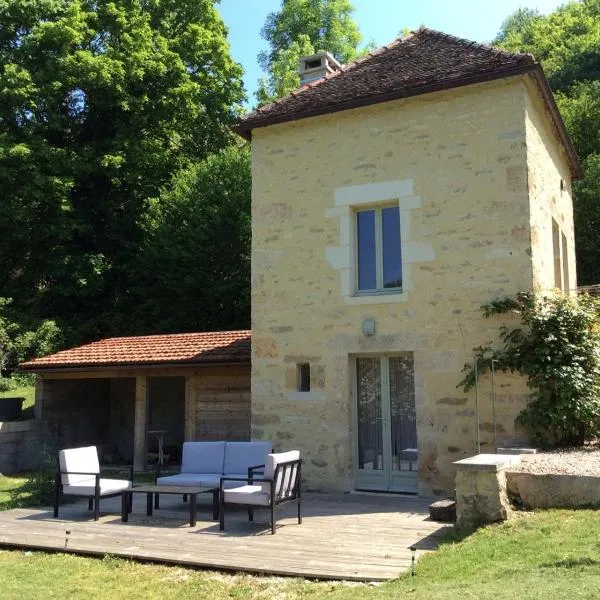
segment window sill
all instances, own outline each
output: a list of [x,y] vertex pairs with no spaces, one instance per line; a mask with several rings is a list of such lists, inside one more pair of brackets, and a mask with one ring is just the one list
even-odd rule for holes
[[389,304],[407,301],[408,297],[407,293],[403,291],[396,292],[386,292],[369,294],[365,294],[349,296],[345,296],[344,299],[345,304],[350,305],[362,305],[385,304]]

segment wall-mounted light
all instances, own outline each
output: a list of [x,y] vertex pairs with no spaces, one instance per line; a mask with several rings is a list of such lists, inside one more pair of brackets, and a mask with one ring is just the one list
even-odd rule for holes
[[375,319],[371,318],[370,318],[363,320],[362,327],[362,331],[365,336],[371,336],[375,334]]

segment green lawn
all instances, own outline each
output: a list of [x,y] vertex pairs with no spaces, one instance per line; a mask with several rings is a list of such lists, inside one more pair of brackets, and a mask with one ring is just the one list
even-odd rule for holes
[[101,560],[68,555],[10,551],[0,551],[0,588],[6,600],[37,597],[101,599],[208,598],[212,600],[241,599],[330,599],[334,600],[411,598],[416,600],[511,599],[528,600],[597,599],[600,592],[600,511],[588,510],[571,511],[557,510],[523,515],[511,522],[482,529],[460,541],[447,540],[438,552],[427,555],[418,562],[416,577],[408,575],[390,583],[374,586],[231,574],[139,563],[108,557]]
[[[5,510],[13,507],[14,506],[11,499],[10,490],[17,490],[25,484],[27,480],[27,474],[19,474],[17,475],[0,475],[0,510]],[[26,503],[26,495],[23,498],[23,503]]]
[[22,406],[23,410],[22,419],[26,419],[33,418],[33,409],[35,402],[35,386],[25,386],[4,392],[0,392],[0,398],[9,397],[21,397],[25,398]]

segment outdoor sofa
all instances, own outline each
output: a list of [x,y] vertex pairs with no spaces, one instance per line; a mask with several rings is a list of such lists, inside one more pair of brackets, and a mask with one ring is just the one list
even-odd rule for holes
[[219,488],[221,484],[221,478],[225,476],[247,480],[250,473],[249,469],[258,465],[264,465],[267,461],[267,455],[272,452],[272,443],[265,441],[239,442],[219,441],[201,442],[184,442],[183,446],[181,472],[174,475],[160,476],[160,471],[157,472],[156,484],[167,486],[203,486]]

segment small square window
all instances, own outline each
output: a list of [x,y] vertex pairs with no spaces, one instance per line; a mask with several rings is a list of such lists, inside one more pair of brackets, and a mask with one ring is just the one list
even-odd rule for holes
[[297,365],[297,388],[299,392],[310,392],[310,363],[302,363]]
[[365,210],[357,210],[356,215],[356,288],[358,293],[379,293],[389,291],[397,291],[402,289],[402,271],[399,206],[395,205]]

